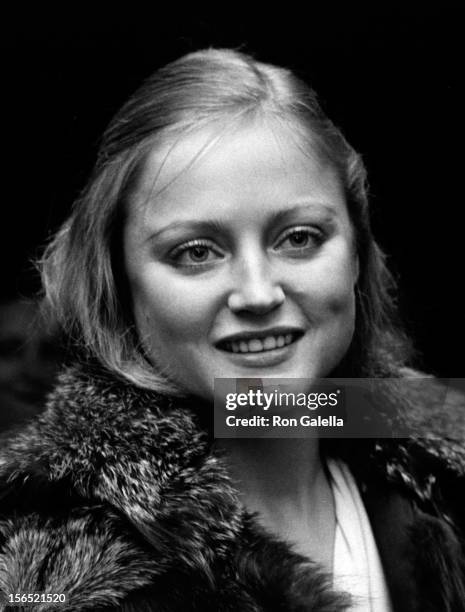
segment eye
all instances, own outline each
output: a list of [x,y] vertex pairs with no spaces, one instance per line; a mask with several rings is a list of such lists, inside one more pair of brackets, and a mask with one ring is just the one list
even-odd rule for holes
[[176,266],[183,267],[196,267],[211,263],[219,259],[223,259],[223,255],[216,245],[210,241],[206,240],[194,240],[185,243],[175,248],[169,255],[170,259]]
[[294,227],[285,231],[278,241],[275,250],[285,251],[291,254],[304,254],[320,246],[324,240],[324,235],[322,231],[316,227],[306,226]]

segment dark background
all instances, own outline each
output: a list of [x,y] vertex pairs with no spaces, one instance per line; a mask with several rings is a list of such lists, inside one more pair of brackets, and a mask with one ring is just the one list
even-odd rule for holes
[[374,228],[400,284],[399,301],[406,324],[423,356],[422,367],[444,377],[465,377],[462,355],[465,338],[462,262],[464,239],[462,185],[463,140],[459,134],[463,111],[458,100],[458,84],[462,77],[459,10],[457,6],[443,4],[433,7],[371,2],[368,6],[326,3],[324,9],[309,1],[298,11],[284,5],[287,14],[274,12],[270,5],[259,18],[234,5],[222,5],[221,14],[195,14],[164,15],[137,8],[106,13],[87,12],[67,2],[66,13],[21,7],[4,16],[0,42],[2,62],[1,131],[3,168],[1,242],[2,281],[0,297],[38,290],[38,284],[30,263],[68,212],[93,163],[100,134],[115,111],[140,82],[157,67],[189,51],[208,46],[232,46],[252,53],[259,59],[289,66],[305,77],[320,94],[325,109],[365,158],[370,176]]

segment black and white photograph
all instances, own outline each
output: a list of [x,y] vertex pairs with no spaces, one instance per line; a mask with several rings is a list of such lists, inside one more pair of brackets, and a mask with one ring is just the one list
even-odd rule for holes
[[311,3],[304,9],[270,7],[255,15],[238,7],[165,15],[153,9],[15,8],[5,13],[2,37],[2,156],[4,169],[0,309],[0,610],[162,612],[465,612],[465,407],[462,162],[462,46],[458,5]]

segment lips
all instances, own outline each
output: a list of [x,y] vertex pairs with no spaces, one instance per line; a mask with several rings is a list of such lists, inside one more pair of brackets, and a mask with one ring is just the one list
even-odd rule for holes
[[246,332],[233,335],[226,338],[217,343],[217,347],[221,350],[232,353],[246,354],[267,352],[282,348],[293,343],[303,335],[303,331],[289,328],[266,330],[258,332]]

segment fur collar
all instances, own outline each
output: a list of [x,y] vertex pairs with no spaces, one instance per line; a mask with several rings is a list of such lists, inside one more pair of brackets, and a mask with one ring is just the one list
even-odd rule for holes
[[[11,539],[18,536],[18,515],[25,515],[20,528],[34,534],[35,550],[50,546],[41,541],[37,529],[49,530],[51,520],[58,536],[69,540],[72,524],[86,530],[88,552],[74,551],[76,564],[80,558],[84,567],[79,575],[64,574],[66,565],[58,561],[49,570],[47,590],[60,587],[77,596],[69,610],[122,601],[138,587],[143,601],[156,602],[164,610],[308,610],[336,612],[347,608],[347,598],[332,591],[329,580],[313,562],[300,556],[262,530],[255,519],[242,508],[220,459],[210,449],[211,441],[200,420],[202,412],[195,402],[142,391],[100,370],[76,367],[64,372],[44,414],[9,441],[0,456],[0,513],[15,513],[3,525],[3,545],[7,546],[0,573],[0,588],[12,588],[11,562],[18,568],[18,551]],[[326,451],[340,455],[351,467],[366,498],[381,486],[398,492],[423,518],[434,522],[435,540],[427,528],[422,540],[434,539],[434,547],[446,538],[443,566],[454,572],[456,585],[447,589],[447,599],[455,601],[465,593],[454,533],[464,526],[457,524],[459,492],[449,493],[458,482],[464,494],[465,452],[460,444],[433,438],[424,430],[414,441],[348,441]],[[20,572],[23,585],[29,586],[33,579],[25,566]],[[37,517],[49,517],[45,527]],[[420,529],[418,521],[407,529]],[[437,567],[431,562],[425,571]]]

